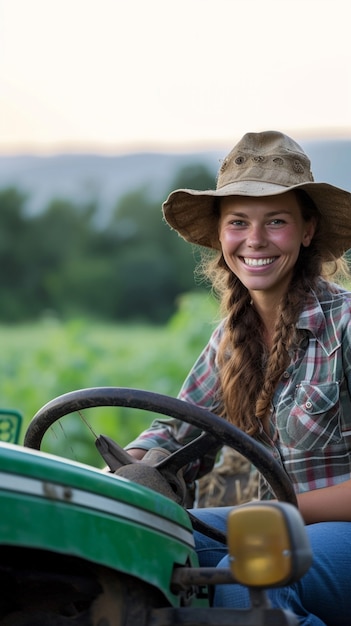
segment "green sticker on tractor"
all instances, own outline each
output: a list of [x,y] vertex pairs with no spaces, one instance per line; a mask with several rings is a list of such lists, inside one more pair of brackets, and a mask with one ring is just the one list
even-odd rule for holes
[[19,440],[20,431],[22,423],[22,414],[15,410],[5,409],[0,409],[0,441],[8,443],[12,443],[17,444]]

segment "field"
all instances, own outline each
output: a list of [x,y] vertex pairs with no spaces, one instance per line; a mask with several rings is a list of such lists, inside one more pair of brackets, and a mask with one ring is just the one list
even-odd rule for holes
[[[25,430],[30,420],[41,407],[54,397],[76,389],[101,386],[132,387],[175,396],[194,361],[206,343],[216,322],[216,305],[208,295],[193,294],[180,299],[178,311],[168,324],[162,327],[135,325],[104,324],[80,319],[64,323],[50,316],[30,325],[0,326],[1,357],[0,362],[0,408],[18,409],[23,414],[22,443]],[[43,442],[44,450],[86,462],[101,464],[95,451],[93,435],[83,420],[91,422],[93,430],[115,438],[121,445],[125,445],[150,423],[154,416],[150,413],[122,408],[100,408],[86,410],[83,417],[75,414],[61,420],[63,427],[55,426],[48,433]]]

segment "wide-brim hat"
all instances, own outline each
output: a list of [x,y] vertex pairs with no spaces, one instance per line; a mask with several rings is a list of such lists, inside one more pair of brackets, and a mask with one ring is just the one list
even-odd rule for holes
[[220,243],[218,237],[218,211],[216,211],[216,198],[231,196],[243,196],[258,197],[279,195],[295,189],[302,189],[311,197],[321,216],[320,228],[325,235],[325,259],[342,256],[345,251],[351,248],[351,193],[325,182],[315,182],[311,170],[310,160],[303,150],[293,139],[277,131],[268,131],[259,133],[247,133],[223,161],[218,174],[216,190],[201,191],[189,189],[178,189],[172,192],[163,204],[163,211],[166,222],[188,242],[209,248],[220,249]]

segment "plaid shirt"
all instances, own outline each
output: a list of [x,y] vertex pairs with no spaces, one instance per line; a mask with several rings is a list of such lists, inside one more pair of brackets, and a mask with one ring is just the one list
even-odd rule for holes
[[[307,297],[305,305],[297,324],[303,335],[301,344],[291,355],[291,361],[278,384],[273,398],[270,425],[270,437],[262,432],[257,437],[262,443],[270,448],[276,459],[283,463],[298,493],[332,485],[348,480],[351,475],[351,293],[336,286],[322,283],[322,290],[318,295],[312,291]],[[223,326],[223,321],[216,329],[184,383],[178,398],[215,412],[218,408],[218,370],[216,357]],[[148,449],[156,445],[175,450],[192,439],[200,433],[194,427],[174,419],[156,419],[152,426],[128,446]],[[217,450],[191,467],[187,478],[197,478],[211,469]],[[270,497],[267,491],[262,490],[261,498]]]

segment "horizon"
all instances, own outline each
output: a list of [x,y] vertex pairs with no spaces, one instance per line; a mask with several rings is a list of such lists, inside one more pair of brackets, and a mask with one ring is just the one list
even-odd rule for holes
[[[13,157],[36,157],[38,158],[66,156],[88,156],[115,157],[142,154],[163,154],[176,155],[197,154],[213,152],[223,152],[225,155],[241,137],[236,137],[232,143],[217,142],[211,144],[207,142],[189,143],[179,145],[159,144],[151,146],[149,144],[145,145],[131,145],[114,149],[90,145],[75,146],[64,145],[45,149],[43,148],[36,150],[27,146],[20,149],[14,147],[6,153],[0,145],[0,158]],[[350,130],[340,131],[336,132],[335,129],[326,132],[320,133],[316,130],[312,132],[308,131],[293,134],[288,132],[284,133],[294,138],[297,143],[308,144],[320,142],[346,142],[351,141],[351,127]]]

